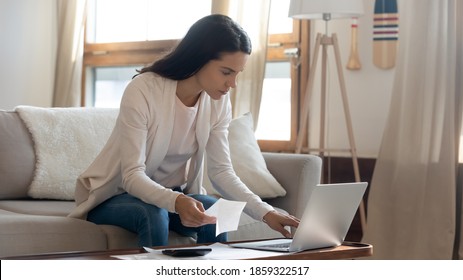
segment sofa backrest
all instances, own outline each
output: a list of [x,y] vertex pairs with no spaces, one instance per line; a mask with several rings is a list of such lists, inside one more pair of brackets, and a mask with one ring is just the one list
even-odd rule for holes
[[32,138],[28,130],[16,112],[0,110],[0,199],[9,199],[24,198],[28,197],[28,188],[32,180],[35,166],[35,156]]

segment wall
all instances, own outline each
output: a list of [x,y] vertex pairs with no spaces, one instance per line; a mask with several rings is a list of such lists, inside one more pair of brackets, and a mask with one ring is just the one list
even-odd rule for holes
[[56,44],[56,0],[0,0],[0,36],[1,40],[0,49],[0,109],[9,110],[18,105],[51,106],[52,102],[53,82],[55,62]]
[[[380,69],[373,65],[372,57],[373,11],[374,1],[364,0],[364,8],[365,14],[358,19],[358,47],[362,66],[360,70],[350,70],[346,69],[350,51],[351,35],[351,19],[337,19],[329,22],[328,34],[336,33],[338,38],[345,79],[355,141],[359,157],[375,158],[378,154],[389,108],[394,75],[394,69],[386,70]],[[328,50],[329,65],[328,70],[328,117],[327,124],[329,129],[327,133],[328,142],[327,147],[331,149],[344,149],[349,148],[344,113],[336,68],[334,52],[332,46]],[[315,79],[314,92],[310,120],[310,125],[313,132],[310,139],[312,148],[318,146],[318,139],[320,106],[319,99],[321,79],[319,66]],[[325,34],[325,24],[321,19],[312,23],[313,41],[317,32]],[[318,67],[321,63],[321,49],[318,61]],[[333,153],[335,155],[343,155],[343,153]]]

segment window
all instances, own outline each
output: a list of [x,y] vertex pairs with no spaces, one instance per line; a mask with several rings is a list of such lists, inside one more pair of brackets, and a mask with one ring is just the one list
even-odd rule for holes
[[[265,74],[261,104],[261,108],[259,114],[259,121],[256,132],[256,138],[263,140],[278,140],[289,141],[291,134],[290,128],[291,118],[291,65],[289,61],[276,60],[272,57],[268,57],[265,70]],[[293,34],[293,20],[288,17],[289,1],[285,0],[273,0],[271,3],[269,26],[269,33],[271,37],[277,34]],[[273,46],[278,47],[283,43],[278,42]]]
[[[86,31],[86,42],[84,48],[84,63],[82,105],[100,107],[118,107],[125,87],[139,69],[153,62],[173,47],[195,21],[211,12],[211,0],[171,0],[167,1],[155,0],[132,0],[128,1],[118,0],[89,0]],[[300,77],[307,77],[308,53],[308,22],[297,21],[288,18],[289,0],[272,0],[269,27],[269,44],[259,121],[256,133],[261,149],[265,151],[290,151],[294,149],[298,122],[298,115],[302,89]],[[298,57],[289,56],[285,50],[296,50]],[[296,60],[301,62],[298,67]]]
[[176,39],[181,38],[189,27],[200,18],[210,13],[211,9],[211,0],[197,0],[193,1],[183,0],[171,0],[167,1],[159,0],[133,0],[129,1],[99,0],[91,0],[90,5],[87,29],[87,41],[95,43],[129,42],[138,41],[157,40]]
[[270,61],[266,63],[264,84],[260,110],[259,113],[259,120],[256,132],[256,138],[264,140],[276,140],[289,141],[291,134],[290,126],[291,120],[291,63],[286,61]]
[[92,95],[92,99],[87,100],[96,107],[118,108],[123,93],[127,85],[134,75],[134,68],[138,69],[142,67],[142,64],[138,67],[133,66],[119,67],[95,67],[91,69],[92,73],[93,81],[92,85],[94,86],[93,92],[98,94]]
[[307,77],[308,63],[308,22],[293,20],[288,17],[289,0],[272,0],[269,24],[269,40],[262,97],[256,134],[262,151],[279,151],[288,152],[294,150],[297,135],[298,123],[298,115],[300,110],[301,98],[299,94],[301,87],[301,81],[305,81],[305,78],[301,79],[300,77]]
[[151,63],[176,44],[177,40],[182,37],[188,28],[201,17],[210,14],[211,6],[211,0],[171,0],[167,1],[155,0],[132,0],[128,1],[100,0],[90,0],[89,5],[86,30],[86,42],[84,48],[84,71],[83,76],[84,84],[83,99],[83,106],[108,107],[119,107],[120,99],[127,84],[141,67]]

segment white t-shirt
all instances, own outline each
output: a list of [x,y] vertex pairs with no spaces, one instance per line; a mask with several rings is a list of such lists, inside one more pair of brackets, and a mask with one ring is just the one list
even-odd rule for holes
[[178,97],[176,97],[174,127],[170,144],[166,156],[158,169],[154,174],[153,179],[160,184],[169,188],[177,187],[183,185],[186,181],[187,162],[198,149],[198,145],[196,137],[196,118],[198,110],[199,102],[198,102],[192,107],[185,106]]

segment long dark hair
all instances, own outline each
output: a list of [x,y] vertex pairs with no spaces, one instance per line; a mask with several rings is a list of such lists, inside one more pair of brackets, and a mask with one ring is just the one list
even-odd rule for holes
[[183,80],[192,76],[196,73],[207,63],[211,60],[219,59],[223,53],[240,51],[250,55],[252,49],[251,42],[246,32],[235,22],[227,16],[214,14],[202,18],[192,25],[186,35],[173,50],[161,59],[156,61],[151,65],[144,68],[138,71],[140,74],[146,72],[153,72],[163,77],[175,80]]

